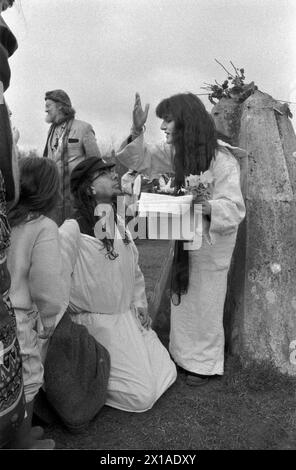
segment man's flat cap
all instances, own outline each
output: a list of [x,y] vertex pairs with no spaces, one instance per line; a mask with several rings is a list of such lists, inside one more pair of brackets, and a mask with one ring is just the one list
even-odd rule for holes
[[71,192],[76,192],[76,191],[83,180],[89,176],[96,171],[98,171],[106,168],[110,168],[115,166],[115,162],[105,162],[102,158],[94,157],[89,157],[84,160],[74,167],[71,174],[70,182],[70,186]]

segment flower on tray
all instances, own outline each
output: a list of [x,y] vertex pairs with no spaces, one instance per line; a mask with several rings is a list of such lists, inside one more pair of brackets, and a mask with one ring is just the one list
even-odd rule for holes
[[167,178],[166,175],[161,175],[159,179],[159,188],[158,192],[160,193],[169,194],[173,194],[175,190],[173,186],[172,185],[172,178]]
[[210,169],[199,175],[190,175],[185,178],[185,186],[177,190],[174,184],[174,178],[166,175],[161,175],[158,181],[159,187],[156,192],[160,194],[165,194],[177,196],[180,196],[188,194],[192,194],[195,196],[201,196],[208,200],[211,196],[210,185],[213,181],[213,176]]
[[200,175],[190,175],[185,178],[185,186],[186,192],[195,196],[203,197],[205,199],[211,199],[211,191],[210,186],[213,181],[213,176],[210,170],[208,170],[203,173],[202,171]]

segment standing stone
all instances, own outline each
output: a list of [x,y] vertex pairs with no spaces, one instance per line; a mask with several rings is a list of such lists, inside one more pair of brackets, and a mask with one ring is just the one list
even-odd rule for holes
[[296,137],[289,117],[290,113],[286,104],[282,104],[266,94],[257,90],[241,103],[238,99],[224,98],[213,108],[212,114],[218,129],[232,138],[234,144],[239,146],[248,152],[244,193],[247,212],[246,218],[240,227],[232,265],[229,275],[229,285],[225,308],[225,325],[226,341],[231,352],[240,356],[245,363],[249,360],[265,361],[273,365],[281,372],[296,375],[296,246]]

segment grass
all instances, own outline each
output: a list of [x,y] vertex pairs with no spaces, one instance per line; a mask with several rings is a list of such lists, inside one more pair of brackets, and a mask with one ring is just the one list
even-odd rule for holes
[[[186,449],[190,450],[241,449],[296,449],[296,420],[295,403],[296,379],[280,374],[268,364],[249,363],[248,367],[243,368],[238,358],[228,356],[225,362],[225,372],[224,377],[210,380],[204,387],[187,387],[183,373],[179,373],[176,383],[161,397],[152,409],[144,413],[127,413],[105,406],[87,430],[78,435],[69,434],[59,423],[46,427],[46,435],[56,440],[57,448],[66,449],[88,449],[177,450]],[[147,290],[151,292],[159,274],[166,251],[166,244],[162,242],[147,242],[141,241],[138,245],[140,260],[145,277]],[[153,323],[163,343],[167,346],[169,326],[169,306],[168,295],[163,296],[160,313]]]

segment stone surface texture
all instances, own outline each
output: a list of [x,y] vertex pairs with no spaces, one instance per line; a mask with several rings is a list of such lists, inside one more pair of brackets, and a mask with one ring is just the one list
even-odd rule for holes
[[233,353],[238,355],[246,362],[251,359],[268,362],[276,367],[281,372],[296,376],[296,209],[296,137],[289,116],[288,106],[275,100],[270,96],[257,90],[242,103],[224,97],[212,110],[213,117],[219,130],[232,138],[234,144],[239,146],[247,151],[248,157],[242,162],[244,187],[243,188],[247,211],[246,219],[240,226],[235,250],[229,275],[229,285],[225,307],[225,327],[227,348]]

